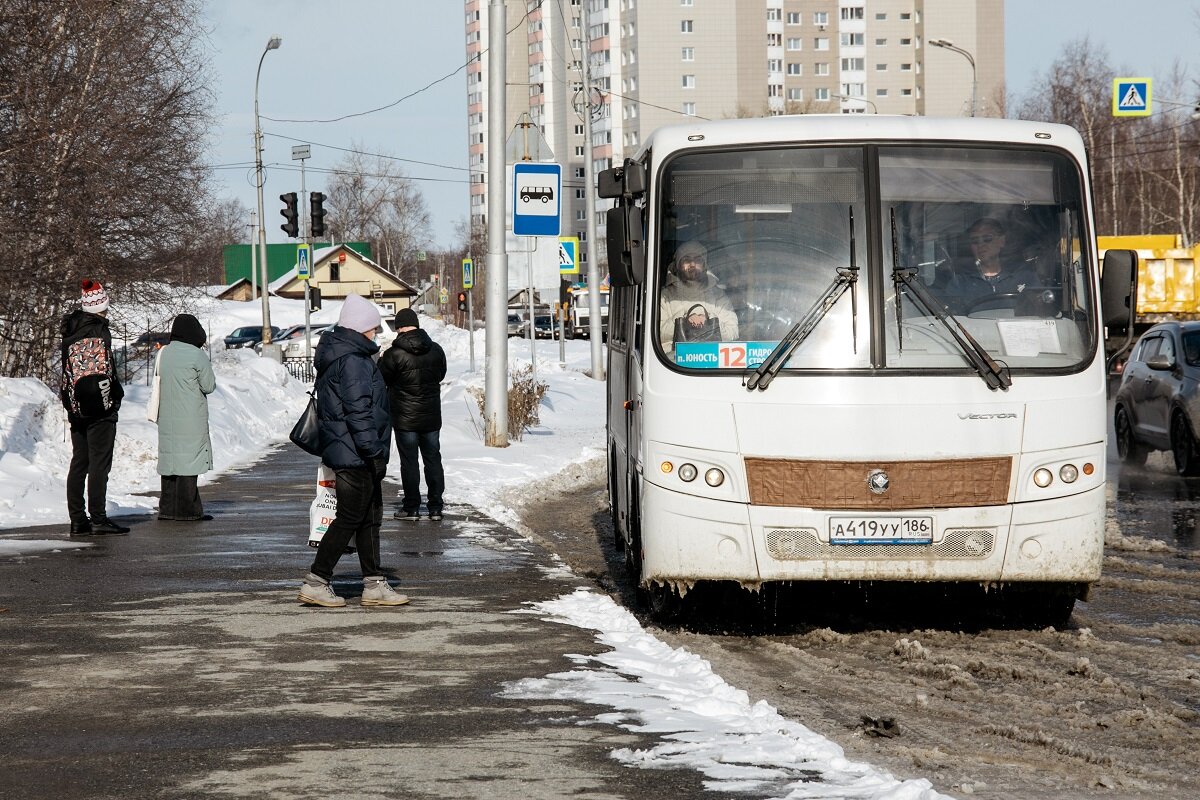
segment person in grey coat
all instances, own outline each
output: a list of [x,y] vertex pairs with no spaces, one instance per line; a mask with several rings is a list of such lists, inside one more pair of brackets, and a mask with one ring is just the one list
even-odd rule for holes
[[197,476],[213,468],[213,454],[210,436],[207,396],[215,390],[216,382],[210,360],[202,349],[206,339],[206,332],[197,319],[189,314],[180,314],[173,320],[170,342],[160,351],[157,362],[160,378],[158,428],[158,471],[161,477],[159,519],[185,521],[210,520],[213,516],[205,514],[197,486]]

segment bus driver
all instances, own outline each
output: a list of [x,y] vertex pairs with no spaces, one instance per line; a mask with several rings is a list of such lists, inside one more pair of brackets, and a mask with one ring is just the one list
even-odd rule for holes
[[718,285],[717,278],[707,271],[707,250],[698,240],[681,243],[676,251],[660,296],[660,340],[664,351],[671,353],[676,341],[734,341],[738,335],[738,318],[726,294]]

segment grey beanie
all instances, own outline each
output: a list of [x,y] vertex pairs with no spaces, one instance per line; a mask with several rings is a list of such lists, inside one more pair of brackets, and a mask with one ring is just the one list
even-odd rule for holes
[[345,298],[338,320],[338,324],[346,328],[363,333],[373,330],[381,325],[381,316],[376,306],[358,294],[350,294]]

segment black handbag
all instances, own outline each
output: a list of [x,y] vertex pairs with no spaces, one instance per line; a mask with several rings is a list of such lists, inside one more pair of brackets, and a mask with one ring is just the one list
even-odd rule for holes
[[[674,342],[692,342],[721,341],[721,336],[718,318],[709,316],[706,308],[702,304],[696,303],[681,317],[675,319]],[[705,316],[705,322],[699,327],[692,327],[687,318],[698,311],[703,312]]]
[[306,452],[313,455],[321,455],[319,427],[319,418],[314,390],[309,392],[310,399],[304,411],[291,430],[289,438],[293,443]]

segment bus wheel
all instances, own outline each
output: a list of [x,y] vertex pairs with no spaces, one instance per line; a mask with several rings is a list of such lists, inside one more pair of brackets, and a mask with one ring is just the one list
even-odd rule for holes
[[616,458],[616,453],[614,449],[610,454],[608,473],[609,477],[609,486],[610,516],[615,547],[619,552],[625,550],[625,539],[620,527],[618,504],[619,500],[617,489]]
[[1182,412],[1176,411],[1172,417],[1170,429],[1171,447],[1177,472],[1183,476],[1193,476],[1200,475],[1200,456],[1197,452],[1197,443],[1186,418]]
[[1027,626],[1037,628],[1052,627],[1061,630],[1068,626],[1078,592],[1076,586],[1072,584],[1051,583],[1030,589],[1021,594],[1019,612]]
[[652,582],[642,588],[644,595],[645,605],[654,619],[659,622],[673,622],[682,617],[684,610],[684,599],[679,595],[671,584]]
[[625,524],[624,559],[627,573],[630,580],[635,587],[639,585],[641,577],[641,552],[640,507],[635,486],[630,485],[627,499]]

